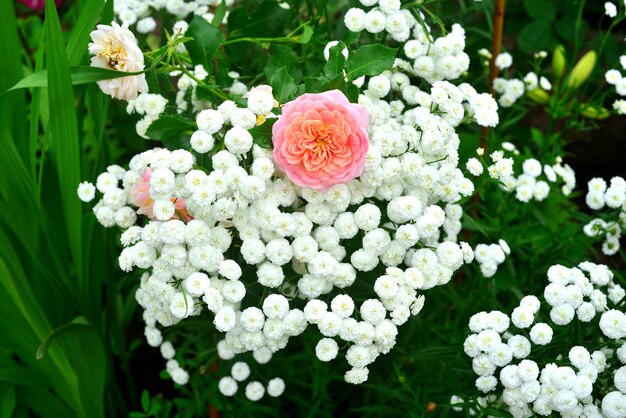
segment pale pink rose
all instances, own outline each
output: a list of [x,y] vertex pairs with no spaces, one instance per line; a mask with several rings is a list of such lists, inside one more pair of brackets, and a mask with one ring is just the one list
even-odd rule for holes
[[282,115],[274,125],[272,131],[274,161],[278,166],[295,184],[315,189],[326,189],[338,183],[345,183],[361,175],[363,171],[368,147],[368,118],[365,108],[361,105],[350,103],[343,93],[338,90],[333,90],[322,93],[302,95],[293,101],[285,104],[282,109]]
[[[126,72],[140,72],[144,70],[144,57],[142,52],[133,33],[129,30],[126,23],[121,26],[115,22],[111,22],[111,26],[105,25],[97,25],[97,30],[91,31],[90,36],[92,41],[88,46],[89,53],[94,55],[91,59],[91,66]],[[144,74],[130,76],[98,81],[99,86],[103,92],[115,98],[128,101],[137,98],[139,92],[144,93],[148,91],[148,86]]]
[[[133,202],[138,208],[137,213],[144,215],[151,219],[155,218],[153,210],[154,202],[150,195],[150,179],[153,170],[151,168],[147,168],[144,172],[141,178],[137,179],[136,187],[131,190],[131,198]],[[175,203],[176,212],[172,219],[181,219],[186,223],[193,219],[187,210],[185,200],[174,197],[173,196],[171,200]]]

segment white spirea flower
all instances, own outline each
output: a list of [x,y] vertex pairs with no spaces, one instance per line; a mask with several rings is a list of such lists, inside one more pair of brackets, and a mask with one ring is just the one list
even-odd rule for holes
[[[91,42],[88,46],[90,54],[94,55],[91,59],[92,66],[126,72],[141,72],[144,68],[143,54],[137,45],[137,40],[131,31],[127,27],[127,23],[122,26],[112,21],[111,26],[105,25],[98,25],[97,30],[90,32]],[[103,92],[115,98],[128,101],[136,98],[139,92],[148,92],[148,86],[144,74],[105,80],[97,81]]]
[[89,202],[94,199],[95,195],[96,188],[92,183],[88,182],[81,182],[78,187],[77,192],[79,199],[84,202]]
[[617,8],[615,4],[610,2],[605,2],[604,4],[605,14],[610,17],[614,19],[617,15]]
[[246,398],[254,402],[255,402],[261,399],[265,393],[265,389],[261,383],[262,382],[251,382],[246,385]]
[[601,330],[603,334],[610,338],[615,340],[623,338],[626,336],[626,316],[623,312],[613,309],[602,314],[599,325]]
[[175,351],[172,344],[168,341],[166,341],[161,344],[160,349],[163,358],[168,360],[173,358],[175,354]]
[[189,379],[189,375],[188,372],[179,367],[170,371],[170,374],[172,379],[176,384],[183,385],[187,384]]
[[333,360],[337,356],[338,352],[338,344],[334,339],[330,338],[322,338],[317,344],[315,350],[317,358],[322,361],[327,362]]
[[495,64],[500,70],[501,70],[509,68],[512,64],[512,57],[509,53],[503,52],[505,53],[501,53],[496,57]]
[[273,318],[282,319],[286,315],[289,310],[289,304],[287,299],[282,295],[277,294],[273,294],[268,296],[263,303],[263,311],[265,315],[269,318]]
[[548,344],[552,340],[553,332],[552,328],[548,324],[542,323],[537,323],[531,328],[530,333],[530,337],[533,343],[540,345],[544,345]]
[[235,379],[229,376],[221,378],[218,383],[218,387],[221,393],[225,396],[231,397],[236,393],[238,389],[238,385]]
[[607,394],[602,400],[602,411],[607,418],[621,418],[626,416],[626,395],[618,391],[614,391]]
[[476,158],[472,157],[467,162],[466,167],[469,172],[473,175],[475,176],[479,176],[482,174],[483,170],[483,166],[481,162]]
[[277,377],[270,380],[267,385],[267,394],[270,396],[274,397],[278,397],[282,395],[285,389],[285,384],[284,380],[278,377]]
[[231,369],[231,376],[237,381],[241,382],[245,380],[249,377],[250,373],[250,368],[247,363],[239,361],[234,364]]

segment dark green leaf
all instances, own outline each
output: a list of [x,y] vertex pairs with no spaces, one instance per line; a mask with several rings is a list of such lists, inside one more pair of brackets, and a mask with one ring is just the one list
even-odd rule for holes
[[263,70],[267,78],[270,79],[274,73],[282,67],[285,67],[293,77],[297,78],[301,77],[302,71],[298,63],[298,57],[292,48],[282,45],[274,44],[270,47],[269,54],[269,59]]
[[549,0],[524,0],[524,7],[529,16],[538,21],[547,22],[551,22],[555,19],[556,15],[556,8],[553,3]]
[[55,4],[52,0],[46,0],[45,40],[46,54],[48,69],[48,84],[51,140],[50,151],[58,177],[67,241],[71,250],[72,262],[75,266],[78,287],[84,290],[82,231],[82,203],[76,199],[76,189],[81,180],[80,167],[80,147],[74,93],[71,82],[71,74],[68,60],[63,40],[63,35]]
[[208,72],[213,68],[212,61],[213,57],[223,41],[223,35],[217,27],[213,26],[202,17],[195,14],[185,34],[194,38],[194,39],[186,43],[186,47],[192,60],[196,65],[201,64]]
[[71,322],[54,329],[44,340],[38,348],[36,354],[36,358],[39,360],[43,359],[49,348],[56,338],[66,332],[70,331],[75,328],[81,328],[79,327],[89,326],[88,323],[84,317],[78,317]]
[[14,416],[13,414],[16,406],[16,401],[15,386],[11,384],[0,384],[0,418],[10,418]]
[[146,132],[147,136],[152,139],[162,141],[166,141],[188,130],[196,128],[195,122],[182,116],[176,115],[163,115],[151,123]]
[[378,75],[392,66],[398,49],[388,47],[378,44],[364,45],[350,54],[347,61],[348,78],[352,80],[357,78],[363,75],[367,75],[371,76]]
[[329,54],[329,58],[327,62],[324,67],[324,75],[330,79],[337,77],[339,75],[343,75],[345,64],[345,58],[342,52],[346,45],[341,42],[331,48],[330,49]]
[[270,119],[265,121],[262,125],[255,127],[249,130],[253,137],[254,143],[263,148],[268,149],[272,149],[272,128],[277,119]]
[[142,394],[141,401],[142,408],[144,412],[147,412],[149,408],[150,404],[150,396],[148,391],[146,390],[144,390]]
[[250,37],[274,37],[282,35],[284,32],[285,26],[289,20],[290,14],[289,10],[284,9],[278,5],[276,1],[267,0],[260,4],[256,12],[249,17],[248,22],[243,29],[243,35]]
[[529,53],[541,50],[546,50],[551,51],[556,46],[557,42],[553,34],[552,28],[550,24],[546,22],[535,21],[525,26],[519,34],[518,41],[520,49],[524,52]]
[[[13,18],[15,14],[14,6],[17,2],[9,1],[0,1],[0,16],[4,16],[0,25],[0,49],[3,53],[0,74],[0,91],[4,91],[17,82],[23,77],[23,73],[21,51],[17,25],[18,19]],[[27,137],[27,120],[25,111],[9,111],[19,109],[26,110],[25,92],[16,92],[5,98],[0,98],[0,123],[7,126],[14,138],[18,139],[15,144],[19,154],[27,166],[31,165],[29,150],[29,142],[25,140],[18,140]]]
[[283,67],[274,73],[270,80],[270,83],[272,87],[272,92],[275,98],[278,102],[282,104],[287,102],[292,99],[297,91],[297,85],[295,81],[287,71],[286,67]]
[[214,13],[214,17],[211,23],[214,27],[219,27],[221,24],[225,16],[227,8],[225,0],[222,0],[222,1],[219,6],[215,9]]

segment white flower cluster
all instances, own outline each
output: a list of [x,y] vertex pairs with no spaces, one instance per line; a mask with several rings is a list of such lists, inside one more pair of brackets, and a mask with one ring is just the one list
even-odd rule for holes
[[586,196],[586,202],[589,207],[594,210],[599,210],[606,207],[614,211],[608,216],[612,217],[608,221],[601,218],[595,218],[583,228],[584,233],[590,237],[604,238],[602,249],[603,253],[610,256],[616,254],[620,248],[620,240],[622,233],[622,228],[626,228],[626,181],[620,177],[613,177],[610,181],[610,186],[601,178],[593,178],[588,183],[588,192]]
[[[239,384],[250,378],[251,372],[249,365],[244,362],[240,361],[233,364],[230,376],[225,376],[220,379],[218,383],[218,387],[221,393],[225,396],[234,396],[238,390]],[[261,399],[265,393],[272,397],[277,397],[281,396],[285,389],[285,383],[283,379],[277,377],[270,380],[267,385],[267,388],[261,383],[257,381],[250,382],[246,385],[245,392],[246,397],[252,401],[257,401]]]
[[[552,342],[554,331],[548,323],[536,322],[540,315],[541,302],[534,296],[525,296],[509,316],[499,311],[477,313],[470,319],[469,328],[473,332],[464,342],[464,352],[472,358],[472,367],[477,376],[476,387],[485,394],[494,391],[501,385],[503,393],[498,397],[514,417],[529,417],[535,414],[546,416],[557,413],[565,417],[626,417],[626,367],[621,367],[614,374],[615,391],[610,383],[607,388],[607,376],[612,371],[607,362],[611,357],[613,350],[601,349],[591,352],[583,346],[573,346],[568,353],[569,365],[564,365],[560,356],[552,361],[558,361],[559,365],[547,359],[535,360],[529,359],[534,346],[547,346]],[[617,310],[607,310],[608,299],[616,305],[626,294],[623,288],[613,282],[613,275],[606,266],[585,262],[574,268],[569,268],[559,265],[552,266],[548,272],[549,285],[545,288],[544,297],[551,309],[549,316],[554,325],[563,326],[571,323],[576,316],[580,322],[589,323],[599,312],[603,312],[599,324],[602,334],[613,340],[619,340],[617,354],[621,363],[626,364],[626,345],[623,340],[626,335],[626,314]],[[593,398],[594,385],[603,387],[600,393],[608,393],[602,400]],[[595,335],[593,339],[599,348],[608,345]],[[588,332],[594,328],[584,328]],[[511,324],[517,329],[516,334]]]
[[[222,0],[131,0],[117,0],[114,5],[114,12],[119,20],[128,25],[135,25],[137,32],[144,34],[152,32],[157,26],[157,21],[155,17],[161,10],[180,19],[184,19],[190,14],[200,15],[209,21],[212,21],[214,15],[209,11],[213,8],[219,6]],[[226,0],[226,6],[229,7],[234,4],[234,0]]]
[[[541,76],[534,72],[529,72],[522,79],[514,78],[496,77],[493,82],[493,88],[496,93],[500,95],[498,99],[498,103],[502,108],[510,107],[514,104],[523,96],[525,92],[530,92],[539,88],[545,91],[549,91],[553,88],[550,82],[546,77]],[[513,63],[512,56],[508,53],[504,52],[499,54],[496,58],[494,63],[498,69],[505,70],[511,67]],[[492,56],[491,52],[486,49],[481,49],[478,54],[485,58],[483,65],[487,67]],[[544,50],[534,55],[536,59],[541,60],[547,56]]]
[[464,52],[465,44],[465,31],[459,24],[452,25],[452,32],[435,40],[427,25],[418,23],[408,10],[400,10],[401,0],[360,0],[365,7],[375,6],[367,12],[360,8],[352,8],[348,10],[344,18],[345,25],[351,32],[360,32],[364,30],[371,33],[377,33],[385,31],[395,40],[403,43],[403,51],[405,55],[412,63],[407,62],[403,69],[412,75],[421,77],[430,83],[435,81],[456,79],[468,70],[470,61],[468,55]]
[[507,255],[510,255],[510,248],[504,240],[500,239],[498,244],[478,244],[475,248],[474,253],[475,259],[479,264],[482,274],[487,278],[492,277],[497,272],[498,266],[504,262]]
[[[620,96],[626,96],[626,77],[617,69],[610,69],[605,74],[605,78],[608,84],[614,86],[616,93]],[[613,103],[613,107],[616,112],[621,115],[626,115],[626,100],[621,99],[617,100]],[[620,58],[620,65],[622,70],[626,70],[626,55],[622,55]]]
[[137,122],[136,127],[137,134],[147,140],[146,131],[151,123],[157,119],[164,111],[167,104],[167,99],[158,94],[142,93],[135,99],[129,101],[126,109],[128,114],[137,113],[145,116]]
[[[528,72],[522,80],[515,78],[507,79],[500,77],[495,78],[493,84],[494,91],[499,94],[498,103],[501,107],[510,107],[517,102],[517,100],[523,96],[526,91],[530,92],[540,87],[543,91],[548,91],[552,88],[551,84],[547,78],[543,76],[539,76],[534,72]],[[496,59],[496,63],[500,57],[502,54]]]
[[[120,267],[127,272],[135,267],[148,270],[137,292],[137,300],[145,310],[146,334],[158,341],[157,325],[170,326],[205,309],[213,313],[215,327],[226,335],[218,347],[219,355],[226,360],[238,353],[252,351],[257,362],[268,362],[272,353],[285,347],[290,337],[299,335],[310,325],[315,325],[323,336],[315,350],[319,360],[329,361],[339,353],[337,338],[349,344],[345,357],[352,368],[345,375],[346,381],[359,384],[367,379],[367,365],[394,347],[397,328],[422,309],[424,299],[417,292],[448,282],[462,263],[471,261],[474,255],[469,245],[454,243],[460,230],[461,206],[452,203],[473,192],[473,184],[457,169],[459,140],[454,129],[461,119],[442,113],[446,102],[465,97],[459,88],[444,82],[434,85],[429,102],[442,105],[437,115],[424,105],[406,109],[375,97],[379,78],[373,77],[360,101],[366,106],[370,119],[370,144],[364,173],[357,179],[322,192],[299,187],[276,172],[270,152],[254,145],[250,131],[275,104],[267,89],[253,89],[248,96],[248,107],[239,107],[228,100],[216,109],[204,109],[197,114],[198,131],[190,137],[193,151],[207,154],[217,142],[225,148],[210,155],[212,170],[208,173],[195,167],[194,155],[184,150],[151,149],[132,158],[128,172],[118,167],[98,176],[97,189],[104,195],[94,208],[97,219],[105,226],[117,225],[123,228]],[[347,291],[360,274],[374,274],[373,297],[357,305]],[[252,285],[272,290],[258,305],[243,306],[242,301]],[[145,226],[133,226],[137,217],[134,208],[151,219]],[[79,189],[82,197],[91,197],[93,190],[83,183]]]
[[[350,366],[344,380],[358,385],[368,379],[368,365],[394,347],[399,327],[423,309],[423,291],[449,282],[460,265],[473,261],[473,250],[465,243],[456,243],[461,227],[462,208],[456,202],[474,192],[474,186],[458,167],[460,142],[455,127],[474,120],[486,127],[498,123],[497,104],[490,95],[477,93],[469,84],[453,85],[442,78],[456,78],[467,69],[463,30],[455,24],[452,33],[431,43],[414,22],[409,25],[424,48],[411,59],[434,64],[430,71],[416,70],[408,62],[398,59],[393,69],[370,79],[358,102],[365,107],[369,118],[369,147],[362,176],[324,191],[298,187],[275,167],[271,151],[257,146],[250,130],[272,118],[277,105],[268,87],[247,88],[234,73],[230,94],[245,95],[245,107],[227,99],[215,108],[195,97],[195,80],[207,76],[201,65],[189,70],[195,76],[179,75],[176,107],[195,113],[197,128],[189,140],[192,151],[152,149],[132,157],[127,171],[115,165],[97,178],[96,186],[81,182],[77,193],[85,202],[94,198],[96,188],[103,196],[92,209],[102,226],[124,228],[119,264],[123,271],[145,270],[135,297],[144,310],[146,337],[152,346],[163,345],[160,328],[175,325],[189,316],[208,315],[224,337],[217,345],[218,356],[226,361],[248,351],[262,365],[311,325],[322,334],[314,350],[320,361],[331,361],[341,354]],[[240,366],[219,383],[223,394],[235,393],[246,367]],[[155,95],[131,103],[133,110],[149,115],[164,105]],[[246,386],[246,396],[253,400],[262,398],[266,388],[258,381]],[[406,16],[405,12],[390,13],[396,3],[382,0],[377,5],[383,15]],[[409,75],[419,74],[431,84],[425,92],[411,84]],[[186,375],[169,359],[168,370],[176,382],[183,383]],[[282,393],[280,380],[267,386],[268,393]],[[175,33],[185,33],[187,26],[182,20],[175,25]],[[401,93],[401,100],[385,98],[393,91]],[[208,168],[196,165],[197,161],[207,161]]]
[[[515,155],[519,155],[514,145],[510,143],[505,143],[502,150],[493,151],[489,156],[493,163],[486,168],[490,177],[500,182],[501,189],[507,192],[515,192],[515,196],[518,201],[526,203],[532,200],[542,201],[549,195],[550,185],[562,181],[561,192],[567,196],[572,192],[576,185],[576,178],[573,169],[567,164],[563,164],[562,159],[558,156],[554,165],[543,164],[534,158],[527,158],[522,163],[522,174],[514,176],[514,158],[505,156],[505,152],[511,152]],[[477,158],[470,158],[465,166],[472,175],[479,176],[483,171],[483,166]],[[479,156],[481,151],[479,148]]]

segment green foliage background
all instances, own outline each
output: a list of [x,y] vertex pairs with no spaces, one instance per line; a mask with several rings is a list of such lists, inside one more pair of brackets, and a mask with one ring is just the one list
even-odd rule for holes
[[[139,276],[122,274],[117,267],[119,232],[102,229],[74,194],[81,179],[92,180],[110,164],[122,163],[147,144],[135,135],[134,120],[126,115],[123,104],[106,98],[94,83],[73,86],[70,67],[89,64],[86,47],[96,22],[109,23],[113,17],[113,1],[72,0],[58,10],[48,1],[44,14],[31,13],[19,5],[17,18],[13,1],[0,0],[0,51],[4,51],[0,74],[0,93],[30,75],[47,68],[37,87],[12,91],[0,97],[0,417],[197,416],[206,415],[210,404],[227,416],[387,417],[424,417],[430,402],[438,404],[430,416],[456,415],[446,405],[452,394],[463,395],[471,403],[475,377],[461,347],[466,336],[468,317],[481,310],[510,310],[524,294],[538,294],[544,288],[546,268],[559,262],[570,267],[587,258],[599,259],[590,240],[580,232],[589,216],[581,210],[580,191],[572,200],[553,192],[547,200],[523,205],[491,183],[481,183],[477,189],[480,199],[465,202],[464,231],[472,243],[506,240],[514,252],[494,278],[484,279],[476,268],[468,267],[451,284],[428,292],[424,312],[401,328],[396,349],[372,365],[368,383],[358,387],[347,385],[335,364],[322,364],[313,357],[316,335],[306,333],[264,367],[253,370],[254,376],[264,380],[280,375],[288,383],[284,397],[252,403],[240,396],[227,400],[217,394],[217,379],[231,364],[218,360],[214,346],[216,334],[207,315],[167,330],[166,335],[193,358],[177,358],[193,374],[188,386],[176,388],[164,374],[161,356],[142,341],[141,316],[133,296]],[[329,39],[339,39],[352,50],[381,40],[366,34],[359,40],[341,27],[342,13],[357,1],[291,1],[291,10],[281,9],[275,2],[243,1],[229,15],[227,33],[201,19],[192,21],[189,29],[196,39],[187,44],[191,61],[218,68],[211,82],[216,86],[227,85],[229,69],[240,71],[248,84],[270,83],[283,102],[303,92],[342,88],[354,99],[359,92],[342,77],[344,65],[350,78],[377,73],[397,51],[380,46],[365,47],[344,62],[340,47],[333,48],[328,64],[319,53]],[[617,37],[604,35],[608,26],[597,3],[527,0],[507,2],[505,46],[514,54],[517,63],[532,61],[532,53],[542,49],[550,51],[559,43],[565,45],[570,69],[588,47],[603,51],[594,79],[615,64],[621,50]],[[539,108],[527,102],[501,112],[501,126],[488,132],[488,147],[495,150],[504,140],[516,143],[523,153],[547,161],[571,150],[571,136],[602,125],[580,119],[580,102],[605,100],[589,83],[570,103],[556,92],[548,105]],[[493,1],[428,1],[419,6],[442,18],[441,26],[459,22],[467,29],[468,51],[474,61],[466,81],[487,92],[487,77],[476,51],[491,44]],[[192,114],[177,116],[172,108],[164,121],[151,127],[150,136],[171,148],[187,143]],[[476,128],[463,129],[461,161],[473,155],[484,134]],[[172,93],[172,84],[158,81],[162,74],[155,68],[149,75],[151,92]],[[207,99],[220,101],[219,88],[204,90]],[[558,86],[545,64],[542,71]],[[237,42],[244,37],[257,39],[251,42]],[[158,46],[164,39],[151,39]],[[268,134],[259,131],[257,140]]]

